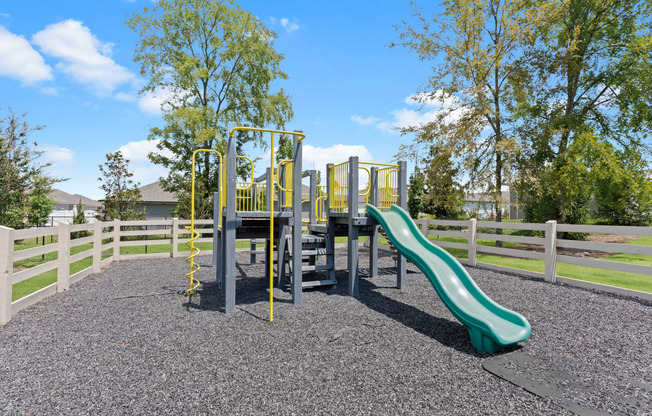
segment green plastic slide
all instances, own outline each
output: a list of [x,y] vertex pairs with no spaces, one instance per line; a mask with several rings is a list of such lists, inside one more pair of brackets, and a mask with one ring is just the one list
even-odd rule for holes
[[367,211],[384,229],[387,235],[399,252],[418,267],[427,277],[443,302],[456,318],[467,327],[473,347],[482,352],[493,353],[501,349],[525,340],[530,336],[531,326],[523,316],[501,306],[488,297],[476,284],[463,266],[450,254],[429,241],[419,230],[417,226],[406,211],[394,204],[389,211],[383,212],[368,203]]

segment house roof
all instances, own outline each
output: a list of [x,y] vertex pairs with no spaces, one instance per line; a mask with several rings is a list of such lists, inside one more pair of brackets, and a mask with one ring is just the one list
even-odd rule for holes
[[[489,194],[483,193],[468,193],[470,194],[465,194],[464,199],[465,202],[491,202],[492,198]],[[504,202],[510,202],[510,191],[505,191],[501,192],[501,196]]]
[[166,191],[161,187],[160,180],[155,182],[141,187],[139,189],[141,193],[142,201],[146,203],[149,202],[174,203],[178,203],[178,201],[174,194]]
[[102,204],[97,201],[80,194],[70,194],[63,191],[59,189],[53,189],[49,196],[52,200],[53,198],[55,204],[60,205],[77,205],[81,201],[83,206],[90,209],[99,208]]

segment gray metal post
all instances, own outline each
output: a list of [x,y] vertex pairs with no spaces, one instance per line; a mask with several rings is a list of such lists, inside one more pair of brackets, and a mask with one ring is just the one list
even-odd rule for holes
[[267,192],[266,195],[266,211],[271,211],[271,209],[273,202],[273,197],[274,189],[273,184],[271,181],[271,168],[267,168],[266,171]]
[[330,199],[332,195],[333,184],[330,172],[333,165],[332,163],[326,165],[326,175],[327,193],[326,191],[327,198],[325,206],[325,217],[327,221],[327,245],[328,243],[327,252],[331,254],[327,254],[327,264],[333,265],[333,269],[328,270],[328,280],[335,281],[335,225],[334,221],[330,216]]
[[227,144],[226,171],[226,187],[225,191],[226,203],[226,209],[222,232],[224,233],[223,246],[224,254],[223,261],[225,265],[225,313],[230,314],[235,312],[236,293],[235,292],[235,254],[236,232],[236,203],[235,199],[236,179],[236,158],[235,137],[229,137]]
[[[407,163],[404,161],[399,161],[398,184],[398,206],[407,210]],[[399,254],[397,256],[397,285],[400,290],[405,290],[407,286],[406,258]]]
[[317,175],[316,170],[309,170],[309,181],[310,179],[309,188],[309,216],[308,216],[310,224],[316,224],[316,211],[315,213],[316,205],[316,201],[317,195],[316,197],[317,187]]
[[357,156],[353,156],[349,158],[348,187],[348,256],[349,282],[349,296],[359,297],[359,271],[358,266],[359,262],[358,229],[355,223],[355,218],[359,215],[358,212],[359,165],[359,161]]
[[[378,277],[378,225],[372,227],[369,238],[369,277]],[[370,205],[378,206],[378,176],[376,167],[372,167],[370,170],[369,187],[370,191],[369,200]]]
[[302,179],[302,143],[299,139],[299,135],[293,135],[293,156],[292,187],[293,191],[292,196],[292,209],[293,213],[292,222],[292,246],[293,255],[292,260],[293,264],[292,277],[292,296],[294,305],[302,305],[302,191],[302,187],[301,183]]
[[557,222],[554,220],[550,220],[545,223],[545,241],[544,250],[545,248],[544,264],[545,280],[552,282],[556,282],[556,259],[557,255],[556,251],[557,241]]

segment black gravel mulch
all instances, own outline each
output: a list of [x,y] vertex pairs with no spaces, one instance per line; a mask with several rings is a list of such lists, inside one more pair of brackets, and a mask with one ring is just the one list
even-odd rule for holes
[[[359,300],[347,296],[346,250],[338,252],[338,287],[304,291],[304,307],[293,307],[290,293],[275,289],[275,321],[268,323],[268,294],[263,263],[248,265],[249,253],[238,253],[237,313],[226,317],[214,283],[214,268],[205,265],[197,275],[204,283],[202,290],[189,299],[176,293],[186,288],[187,263],[182,259],[162,259],[121,262],[24,311],[0,330],[0,413],[9,415],[70,414],[270,414],[397,415],[572,414],[564,404],[576,401],[582,408],[616,414],[652,414],[652,304],[644,302],[478,269],[469,271],[481,288],[497,302],[524,315],[532,325],[532,337],[517,350],[529,359],[503,365],[541,382],[557,377],[556,388],[564,398],[541,398],[482,369],[482,360],[490,356],[474,351],[465,328],[446,309],[426,279],[414,266],[409,264],[408,291],[398,292],[392,258],[384,251],[379,262],[381,277],[362,280]],[[363,249],[361,259],[362,275],[368,265]]]

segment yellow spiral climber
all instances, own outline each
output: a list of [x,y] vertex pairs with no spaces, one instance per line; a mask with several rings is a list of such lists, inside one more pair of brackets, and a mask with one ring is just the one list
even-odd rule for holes
[[190,288],[185,291],[185,295],[192,295],[197,288],[199,287],[200,283],[197,279],[194,278],[194,274],[201,268],[198,264],[194,262],[194,258],[199,254],[200,250],[194,246],[194,241],[202,235],[193,228],[193,225],[184,227],[186,230],[190,231],[191,235],[190,239],[184,244],[189,247],[191,252],[190,256],[186,258],[186,262],[190,263],[190,272],[185,275],[190,280]]

